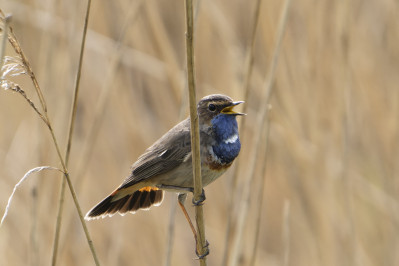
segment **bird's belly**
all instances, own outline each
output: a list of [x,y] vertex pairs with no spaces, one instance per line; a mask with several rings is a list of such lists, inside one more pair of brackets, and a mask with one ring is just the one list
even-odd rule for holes
[[[169,172],[162,175],[158,176],[156,183],[169,187],[174,187],[177,189],[170,189],[173,190],[179,190],[178,187],[187,188],[193,188],[193,172],[191,162],[191,160],[188,160],[180,165],[176,168]],[[203,187],[204,187],[216,180],[219,177],[227,170],[227,167],[220,168],[216,169],[207,163],[202,163],[201,168],[202,183]]]
[[211,167],[211,165],[207,164],[203,164],[201,170],[203,186],[205,187],[206,186],[214,181],[224,173],[227,169],[227,167],[225,167],[217,169]]

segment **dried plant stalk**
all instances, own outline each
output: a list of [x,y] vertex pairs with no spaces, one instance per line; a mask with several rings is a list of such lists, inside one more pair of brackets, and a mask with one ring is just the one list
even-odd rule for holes
[[[250,89],[250,79],[252,75],[256,35],[258,27],[260,15],[260,9],[262,0],[257,0],[254,11],[254,15],[252,28],[249,48],[247,52],[244,68],[245,72],[243,84],[244,97],[244,101],[248,102],[249,93]],[[224,250],[223,257],[221,265],[226,266],[228,265],[228,261],[231,242],[232,232],[232,228],[234,209],[236,197],[230,197],[228,207],[229,213],[227,221]],[[237,189],[237,179],[242,160],[238,160],[234,169],[231,185],[231,191],[235,192]],[[247,118],[244,116],[240,119],[241,123],[240,128],[241,128],[240,139],[245,140],[245,131]],[[248,104],[243,105],[243,113],[247,113]]]
[[63,173],[63,171],[57,168],[49,166],[39,166],[41,167],[36,167],[32,169],[29,170],[14,187],[13,191],[8,200],[8,202],[3,216],[0,223],[0,227],[2,225],[8,213],[14,195],[17,189],[32,173],[39,172],[45,170],[55,170]]
[[[263,104],[258,114],[256,125],[258,125],[258,129],[255,131],[255,135],[251,146],[253,150],[252,156],[249,160],[248,167],[249,171],[248,178],[244,187],[242,203],[241,203],[237,225],[237,235],[232,248],[231,253],[232,258],[231,262],[234,266],[238,264],[242,242],[243,233],[247,218],[251,193],[250,189],[254,179],[256,164],[256,160],[259,156],[260,151],[259,144],[262,139],[262,132],[266,121],[268,108],[268,104]],[[262,102],[267,103],[269,102],[272,91],[274,78],[278,60],[278,58],[287,19],[288,10],[291,0],[285,0],[281,13],[273,55],[270,65],[269,71],[265,80],[264,88],[262,96]]]
[[[47,112],[47,106],[43,95],[30,64],[21,47],[13,31],[12,27],[8,26],[9,33],[7,37],[9,42],[17,54],[20,58],[27,75],[31,78],[36,92],[39,98],[40,102],[43,112],[39,112],[33,103],[26,95],[22,90],[18,91],[27,100],[30,105],[39,115],[44,122],[47,126],[49,130],[54,144],[57,152],[58,157],[62,166],[62,171],[68,184],[75,206],[78,212],[79,217],[87,240],[94,260],[96,265],[100,265],[89,233],[87,227],[83,214],[72,183],[67,168],[65,161],[61,154],[60,148]],[[5,17],[1,9],[0,11],[0,16]],[[89,1],[88,8],[90,7],[90,0]],[[16,85],[14,88],[18,90]],[[88,13],[85,15],[88,16]]]
[[[80,81],[82,64],[83,60],[84,50],[86,39],[91,0],[88,0],[85,19],[83,31],[79,57],[77,74],[75,82],[72,107],[70,118],[68,135],[66,151],[65,156],[65,163],[66,167],[68,167],[72,142],[73,132],[75,121],[77,106],[78,95],[80,86]],[[60,195],[58,212],[56,222],[56,231],[53,246],[52,261],[52,265],[56,265],[57,256],[61,227],[65,193],[66,181],[64,178],[61,185],[61,190]],[[90,247],[95,254],[94,248],[91,244]],[[98,265],[98,260],[95,255],[94,258]],[[85,228],[85,223],[84,218],[82,222]],[[83,217],[82,215],[81,221]]]
[[[187,73],[189,96],[191,127],[191,145],[193,169],[194,187],[194,200],[199,200],[203,190],[201,172],[200,142],[199,129],[199,124],[197,110],[195,81],[194,62],[194,45],[193,38],[194,34],[193,13],[193,5],[192,0],[185,0],[186,8],[186,41],[187,63]],[[196,205],[195,208],[197,228],[197,235],[196,239],[197,250],[198,254],[203,255],[206,251],[206,244],[204,222],[203,208],[202,205]],[[206,256],[202,256],[199,260],[201,266],[206,265]]]

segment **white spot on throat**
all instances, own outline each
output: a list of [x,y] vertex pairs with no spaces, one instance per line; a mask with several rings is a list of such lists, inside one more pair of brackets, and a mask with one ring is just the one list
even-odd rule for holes
[[228,144],[229,143],[235,143],[238,139],[238,134],[235,134],[229,137],[229,138],[224,140],[224,143]]

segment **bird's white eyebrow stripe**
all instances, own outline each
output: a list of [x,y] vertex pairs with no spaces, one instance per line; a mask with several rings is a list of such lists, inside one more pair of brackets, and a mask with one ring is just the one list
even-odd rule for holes
[[230,143],[234,143],[236,142],[238,138],[238,134],[235,134],[233,135],[227,139],[223,141],[227,144]]

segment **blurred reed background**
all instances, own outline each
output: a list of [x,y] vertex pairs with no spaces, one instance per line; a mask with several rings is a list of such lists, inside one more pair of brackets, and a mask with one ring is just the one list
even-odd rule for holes
[[[224,257],[228,217],[233,217],[232,232],[228,247],[232,250],[244,185],[248,177],[253,138],[260,129],[256,118],[263,105],[271,104],[260,146],[263,152],[258,156],[250,197],[250,203],[236,265],[293,265],[297,266],[374,265],[399,265],[398,161],[399,157],[399,2],[392,0],[364,0],[340,1],[295,0],[291,3],[270,102],[263,102],[261,97],[273,52],[283,1],[263,0],[255,42],[254,62],[246,108],[248,115],[243,129],[242,150],[238,160],[237,190],[232,191],[233,168],[206,189],[207,200],[204,206],[207,238],[210,243],[209,265],[221,265]],[[129,167],[143,151],[171,127],[188,114],[185,75],[185,30],[184,1],[116,1],[94,0],[92,3],[69,169],[83,212],[87,211],[119,184],[129,173]],[[48,111],[61,147],[65,149],[69,118],[85,13],[86,1],[22,1],[0,0],[0,7],[5,13],[13,15],[12,26],[37,77],[48,105]],[[196,24],[196,70],[198,98],[214,93],[226,94],[237,100],[244,99],[245,59],[250,46],[256,1],[222,0],[202,1],[198,5]],[[49,265],[51,261],[61,179],[60,173],[46,171],[32,176],[17,190],[7,218],[0,229],[0,265]],[[170,210],[177,203],[175,194],[168,194],[161,206],[129,215],[87,222],[101,265],[164,265],[167,247]],[[2,215],[15,183],[30,169],[42,165],[60,166],[49,131],[20,94],[2,90],[0,95],[0,210]],[[94,265],[92,257],[68,189],[67,188],[57,265]],[[177,210],[175,218],[175,232],[170,265],[196,265],[192,234],[181,212]],[[28,76],[13,78],[34,102],[39,103]],[[260,205],[261,216],[259,234],[255,229]],[[259,241],[255,258],[251,258],[255,244],[255,233]],[[6,55],[15,55],[8,43]],[[187,205],[194,219],[190,197]],[[259,194],[260,185],[264,185],[262,198]],[[233,197],[232,213],[228,207]]]

